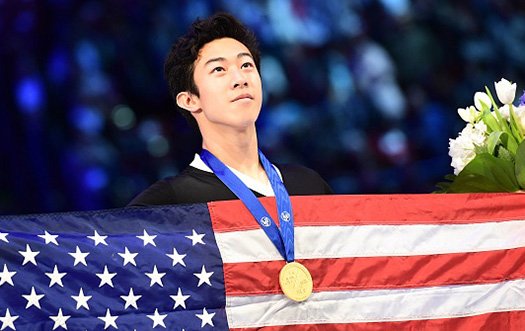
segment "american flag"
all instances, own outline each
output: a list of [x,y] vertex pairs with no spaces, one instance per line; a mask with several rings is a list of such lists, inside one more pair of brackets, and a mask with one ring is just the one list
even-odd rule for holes
[[[525,330],[525,194],[467,194],[421,195],[376,195],[292,197],[295,221],[295,257],[311,271],[314,282],[314,293],[304,302],[294,302],[283,296],[278,283],[278,274],[285,262],[240,201],[227,201],[204,204],[120,209],[89,212],[0,217],[0,330],[158,330],[438,330]],[[275,199],[263,197],[262,201],[269,211],[275,211]]]
[[175,330],[228,329],[224,307],[225,303],[224,280],[220,255],[214,238],[206,204],[197,204],[188,206],[120,209],[103,211],[4,217],[0,220],[0,329],[27,330],[135,330],[164,329]]

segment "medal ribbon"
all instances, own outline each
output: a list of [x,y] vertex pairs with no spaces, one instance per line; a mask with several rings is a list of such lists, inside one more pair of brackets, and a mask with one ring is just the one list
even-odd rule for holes
[[278,216],[280,219],[280,229],[267,211],[251,190],[225,165],[209,151],[203,149],[200,154],[202,160],[215,174],[243,203],[247,208],[286,261],[290,262],[294,261],[294,223],[291,203],[288,193],[277,172],[259,149],[259,158],[268,177],[276,198],[277,204]]

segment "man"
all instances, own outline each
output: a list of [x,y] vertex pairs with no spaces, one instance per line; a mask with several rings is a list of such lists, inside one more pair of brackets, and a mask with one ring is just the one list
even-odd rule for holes
[[[179,39],[172,48],[165,63],[165,73],[171,93],[182,113],[189,121],[197,126],[202,136],[202,146],[219,160],[258,197],[275,195],[268,176],[259,159],[258,144],[255,123],[262,107],[262,86],[259,72],[260,56],[255,36],[230,14],[220,13],[203,20],[196,20],[187,34]],[[197,153],[190,165],[178,175],[157,182],[136,197],[130,205],[151,205],[207,202],[211,201],[237,199],[236,195],[214,173],[206,161]],[[332,193],[330,187],[315,171],[301,166],[287,165],[274,166],[289,195],[316,195]]]

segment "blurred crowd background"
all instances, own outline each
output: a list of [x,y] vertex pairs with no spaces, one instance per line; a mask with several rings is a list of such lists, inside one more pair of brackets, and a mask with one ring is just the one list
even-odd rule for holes
[[261,45],[264,106],[258,124],[261,147],[274,163],[299,163],[317,170],[339,194],[402,193],[430,193],[444,176],[452,171],[448,154],[448,140],[455,137],[464,125],[455,110],[473,104],[473,94],[503,77],[518,83],[519,95],[525,86],[525,1],[496,0],[346,0],[155,0],[92,0],[78,1],[56,0],[0,0],[0,214],[11,214],[100,209],[124,206],[137,194],[158,179],[176,174],[188,164],[199,149],[200,137],[177,112],[167,90],[163,75],[163,63],[170,46],[188,27],[196,17],[205,17],[217,11],[230,11],[256,33]]

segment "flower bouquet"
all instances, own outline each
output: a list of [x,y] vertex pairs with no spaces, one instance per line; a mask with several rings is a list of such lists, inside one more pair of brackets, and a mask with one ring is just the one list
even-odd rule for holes
[[477,92],[474,96],[474,106],[458,109],[458,114],[467,123],[456,139],[450,139],[449,148],[449,154],[452,158],[451,165],[454,169],[454,173],[445,177],[447,181],[437,184],[438,193],[497,192],[513,192],[525,190],[525,93],[521,96],[519,106],[513,106],[516,92],[516,84],[502,78],[499,82],[495,82],[495,92],[502,105],[498,106],[489,89],[485,86],[485,92]]

